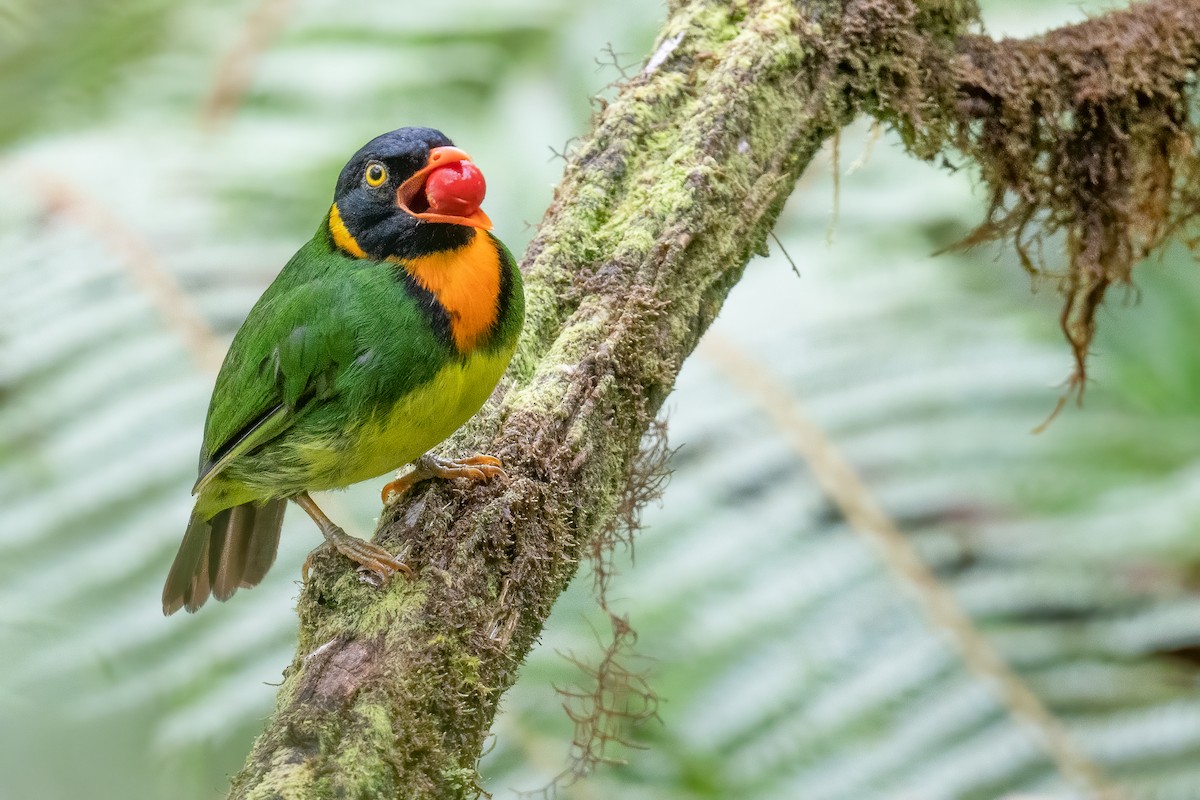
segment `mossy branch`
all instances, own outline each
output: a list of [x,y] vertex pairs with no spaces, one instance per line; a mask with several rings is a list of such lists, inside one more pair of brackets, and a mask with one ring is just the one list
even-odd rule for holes
[[376,538],[417,568],[416,579],[393,581],[383,592],[361,583],[337,556],[320,556],[299,600],[300,645],[279,692],[278,708],[233,784],[232,798],[402,797],[447,799],[476,796],[476,764],[498,704],[588,547],[616,513],[645,431],[673,385],[676,375],[753,254],[759,253],[796,179],[825,142],[862,110],[895,123],[915,152],[926,157],[956,145],[977,159],[994,147],[967,115],[972,54],[988,40],[965,33],[977,14],[973,0],[689,0],[671,3],[669,18],[642,72],[621,84],[584,140],[569,154],[562,183],[523,261],[530,311],[520,351],[498,396],[448,447],[454,451],[484,450],[503,457],[510,480],[485,486],[429,485],[384,515]]

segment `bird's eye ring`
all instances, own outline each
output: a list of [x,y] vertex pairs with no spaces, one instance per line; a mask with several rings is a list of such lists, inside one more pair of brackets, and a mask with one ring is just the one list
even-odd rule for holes
[[372,162],[367,167],[365,171],[364,176],[367,185],[373,188],[381,186],[388,179],[388,172],[385,166],[377,162]]

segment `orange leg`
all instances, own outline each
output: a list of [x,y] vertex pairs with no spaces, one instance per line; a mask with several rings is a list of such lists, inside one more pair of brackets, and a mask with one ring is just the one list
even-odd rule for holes
[[459,459],[444,459],[427,454],[413,463],[414,468],[409,472],[386,484],[381,491],[381,497],[385,506],[393,505],[415,484],[433,478],[447,479],[462,478],[478,481],[506,475],[499,459],[488,455],[480,455]]
[[[413,573],[411,568],[402,562],[397,560],[385,549],[373,543],[351,536],[329,519],[314,502],[307,492],[302,492],[292,498],[317,524],[329,545],[356,564],[363,570],[374,575],[380,585],[397,572],[402,572],[411,577]],[[302,578],[307,581],[312,555],[311,553],[302,568]]]

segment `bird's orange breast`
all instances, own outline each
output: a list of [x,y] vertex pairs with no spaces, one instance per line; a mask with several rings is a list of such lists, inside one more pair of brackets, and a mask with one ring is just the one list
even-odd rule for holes
[[388,259],[402,266],[416,282],[433,295],[446,311],[451,334],[458,350],[465,355],[478,346],[495,325],[499,311],[499,297],[501,285],[501,263],[496,246],[486,234],[477,232],[470,243],[461,248],[409,259]]

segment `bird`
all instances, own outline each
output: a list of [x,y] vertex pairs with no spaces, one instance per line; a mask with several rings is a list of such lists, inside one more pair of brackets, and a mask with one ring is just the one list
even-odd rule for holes
[[204,429],[193,511],[162,592],[163,613],[196,612],[211,595],[224,602],[239,589],[258,585],[275,559],[285,507],[292,500],[314,520],[327,542],[377,584],[412,570],[379,545],[349,535],[323,513],[308,493],[342,487],[412,465],[412,470],[383,487],[384,504],[395,501],[417,482],[431,478],[486,480],[505,475],[500,460],[487,454],[449,460],[429,453],[480,409],[500,381],[515,350],[525,317],[522,278],[511,252],[491,231],[492,223],[480,207],[487,186],[477,165],[443,133],[432,128],[404,127],[373,138],[351,157],[337,177],[333,202],[313,237],[299,248],[254,305],[232,341],[215,382]]

